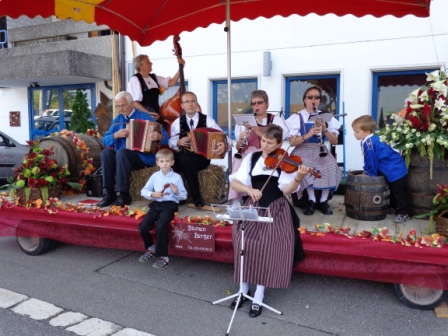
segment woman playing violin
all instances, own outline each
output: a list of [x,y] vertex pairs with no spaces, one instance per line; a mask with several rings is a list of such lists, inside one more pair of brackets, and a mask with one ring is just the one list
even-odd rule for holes
[[[256,90],[251,92],[251,104],[257,124],[257,126],[247,127],[243,125],[236,125],[235,128],[236,147],[238,150],[242,146],[244,141],[246,141],[247,145],[241,153],[242,158],[256,151],[260,151],[261,146],[260,141],[263,131],[268,125],[273,124],[279,125],[283,130],[284,137],[288,137],[288,129],[285,122],[281,116],[272,114],[267,112],[269,105],[269,99],[267,93],[263,90]],[[248,195],[245,193],[239,193],[232,188],[229,188],[228,200],[233,204],[240,203],[243,197]],[[236,172],[241,165],[242,159],[235,158],[232,163],[232,171]]]
[[[281,127],[271,124],[264,129],[261,140],[261,152],[252,153],[244,158],[238,171],[230,176],[231,185],[237,192],[246,192],[250,197],[244,205],[249,206],[269,208],[270,213],[273,217],[273,223],[245,222],[245,263],[242,287],[244,293],[249,294],[249,284],[256,284],[254,300],[248,316],[255,317],[261,315],[265,287],[274,288],[286,288],[290,286],[291,276],[294,263],[304,259],[304,253],[297,229],[300,224],[297,214],[284,195],[288,195],[298,190],[301,181],[309,172],[309,168],[301,164],[295,172],[287,173],[278,169],[266,169],[265,160],[269,154],[279,149],[283,142],[283,132]],[[242,222],[234,222],[232,234],[235,264],[234,281],[240,282],[240,258],[239,253],[241,244]],[[258,216],[268,216],[267,211],[260,208]],[[231,308],[235,309],[237,298],[231,303]],[[245,302],[244,296],[238,308]]]

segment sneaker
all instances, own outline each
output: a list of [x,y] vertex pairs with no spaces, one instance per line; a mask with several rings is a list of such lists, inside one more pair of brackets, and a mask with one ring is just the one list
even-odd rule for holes
[[155,255],[154,252],[148,251],[146,253],[141,256],[138,260],[143,263],[150,261],[148,260],[150,259]]
[[153,265],[154,268],[161,269],[166,268],[164,267],[168,266],[168,262],[162,258],[160,259],[156,262]]
[[394,220],[395,223],[402,223],[406,222],[409,218],[408,215],[404,214],[400,214],[396,216]]

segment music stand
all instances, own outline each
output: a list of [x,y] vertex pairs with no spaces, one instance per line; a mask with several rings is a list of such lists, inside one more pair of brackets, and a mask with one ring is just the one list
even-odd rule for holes
[[[211,303],[216,304],[239,297],[238,299],[232,315],[226,335],[227,336],[229,335],[231,327],[239,305],[243,297],[252,301],[253,303],[254,298],[242,292],[244,264],[244,243],[245,221],[251,221],[268,223],[272,223],[273,221],[269,208],[246,206],[241,206],[240,204],[232,205],[211,204],[215,217],[220,220],[241,220],[241,237],[240,260],[240,284],[238,293],[228,296]],[[261,303],[260,305],[280,315],[283,313],[268,305]],[[262,217],[258,216],[258,210],[267,210],[268,217]]]

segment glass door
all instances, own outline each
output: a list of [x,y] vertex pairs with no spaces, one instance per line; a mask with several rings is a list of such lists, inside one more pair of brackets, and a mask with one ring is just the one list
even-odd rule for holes
[[54,132],[58,132],[63,129],[70,129],[70,120],[73,112],[72,107],[77,89],[83,90],[86,95],[91,111],[91,119],[95,124],[95,117],[91,108],[96,106],[96,102],[94,94],[95,84],[84,84],[82,85],[73,85],[50,87],[29,88],[30,104],[30,139],[36,140],[46,136]]

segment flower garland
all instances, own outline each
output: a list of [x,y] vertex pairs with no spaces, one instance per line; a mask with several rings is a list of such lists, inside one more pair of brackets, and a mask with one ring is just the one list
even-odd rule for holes
[[[398,243],[404,246],[409,247],[414,246],[418,248],[427,247],[433,247],[440,248],[444,245],[448,244],[448,239],[445,237],[438,234],[433,234],[426,236],[416,236],[416,229],[411,229],[405,237],[402,232],[397,236],[393,236],[389,235],[389,230],[387,227],[379,228],[372,228],[369,230],[364,230],[356,234],[363,239],[371,238],[374,242],[385,242]],[[315,224],[315,231],[311,231],[303,227],[298,228],[300,234],[307,234],[317,236],[324,236],[328,233],[333,234],[341,234],[351,239],[356,237],[351,233],[351,229],[348,227],[343,227],[333,226],[327,222],[323,224]]]

